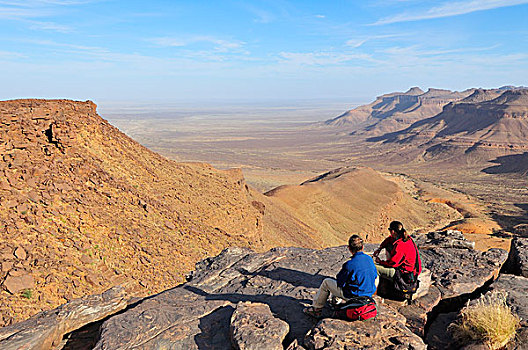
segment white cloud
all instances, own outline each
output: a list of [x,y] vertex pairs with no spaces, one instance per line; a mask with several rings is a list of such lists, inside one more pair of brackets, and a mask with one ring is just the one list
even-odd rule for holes
[[70,33],[73,31],[71,27],[59,24],[52,22],[48,22],[32,21],[30,27],[30,29],[35,30],[42,30],[53,31],[63,33]]
[[7,51],[0,51],[0,59],[4,59],[21,58],[25,58],[26,56],[20,53]]
[[322,66],[343,64],[344,63],[355,60],[370,61],[375,61],[370,55],[364,54],[334,53],[336,52],[311,52],[305,53],[285,52],[281,52],[279,55],[282,61],[299,65]]
[[349,39],[351,40],[346,41],[345,45],[354,48],[358,48],[364,44],[368,41],[383,39],[392,38],[402,37],[406,35],[403,34],[388,34],[384,35],[380,35],[370,36],[363,38],[357,39],[359,38],[353,39]]
[[448,2],[421,12],[407,13],[403,13],[382,19],[374,23],[373,25],[379,25],[403,22],[414,21],[454,16],[466,14],[478,11],[488,10],[492,9],[519,5],[528,4],[528,0],[473,0],[469,1],[460,1]]
[[207,36],[193,36],[195,37],[182,38],[164,37],[148,39],[148,41],[156,45],[164,47],[182,47],[187,46],[198,43],[207,43],[213,45],[213,49],[217,52],[229,52],[248,53],[242,49],[245,43],[240,41],[230,41],[213,37]]
[[319,14],[314,16],[317,18],[323,19],[327,17],[324,15]]

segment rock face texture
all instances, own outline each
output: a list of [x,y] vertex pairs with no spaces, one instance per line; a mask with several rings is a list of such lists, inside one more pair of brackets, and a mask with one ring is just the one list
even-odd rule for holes
[[398,92],[386,94],[378,97],[371,104],[360,106],[324,123],[327,125],[354,130],[356,134],[372,136],[380,135],[384,133],[397,131],[405,128],[418,120],[431,117],[441,112],[443,107],[449,103],[463,99],[473,93],[475,89],[471,89],[461,92],[437,89],[430,88],[426,93],[417,87],[413,87],[404,93]]
[[405,325],[405,318],[387,306],[381,304],[378,308],[380,315],[375,319],[371,319],[361,322],[357,322],[351,323],[329,318],[321,321],[306,335],[304,344],[307,348],[312,350],[325,349],[369,349],[373,350],[380,349],[408,349],[425,350],[426,346],[420,337],[410,332]]
[[[493,250],[484,253],[465,248],[436,248],[420,249],[424,263],[430,267],[432,284],[428,293],[410,305],[377,298],[379,313],[377,320],[361,322],[350,322],[328,318],[332,311],[325,308],[322,320],[318,321],[302,314],[303,304],[309,304],[323,279],[335,275],[348,257],[346,246],[319,250],[299,248],[276,248],[264,253],[254,253],[248,249],[229,248],[216,257],[203,260],[197,264],[189,282],[155,296],[143,300],[125,312],[109,319],[103,323],[97,349],[133,348],[152,349],[163,347],[173,349],[231,349],[233,340],[238,344],[248,344],[239,339],[254,339],[262,334],[256,328],[265,321],[275,323],[277,318],[288,323],[289,331],[283,343],[293,349],[342,349],[359,348],[382,349],[425,349],[425,345],[418,335],[422,335],[428,314],[441,300],[472,292],[498,273],[506,258],[506,252]],[[449,263],[455,256],[459,258],[455,266],[463,266],[465,270],[460,276],[445,265],[436,269],[435,264]],[[239,321],[251,313],[261,315],[252,317],[258,320],[254,323]],[[376,245],[367,245],[365,251],[372,252]],[[259,304],[268,305],[271,311],[270,315]]]
[[38,314],[27,320],[7,327],[0,328],[0,348],[6,350],[31,349],[50,349],[58,346],[61,342],[65,334],[78,329],[85,325],[105,318],[106,317],[126,308],[127,304],[127,296],[123,288],[119,287],[115,287],[99,295],[90,296],[74,300],[54,310],[45,312]]
[[512,240],[511,243],[510,253],[508,261],[508,270],[515,274],[526,277],[528,277],[528,238],[521,238],[517,237]]
[[235,349],[246,350],[283,350],[282,342],[290,329],[287,323],[273,316],[268,305],[260,303],[239,302],[231,318],[230,332],[233,345]]

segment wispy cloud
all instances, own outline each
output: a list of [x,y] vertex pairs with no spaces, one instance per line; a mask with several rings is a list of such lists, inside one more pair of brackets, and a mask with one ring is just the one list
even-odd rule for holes
[[26,57],[26,56],[20,53],[7,51],[0,51],[0,59],[5,59],[22,58]]
[[358,48],[364,44],[369,41],[384,39],[393,38],[398,38],[406,36],[407,35],[401,34],[387,34],[383,35],[376,35],[364,37],[365,38],[360,38],[350,39],[346,41],[345,45],[354,48]]
[[200,43],[213,44],[213,49],[217,52],[247,52],[242,49],[245,43],[240,41],[231,41],[217,38],[209,36],[192,36],[194,37],[180,38],[168,37],[152,38],[147,40],[156,45],[163,47],[183,47],[188,46],[194,44]]
[[399,14],[381,19],[372,25],[380,25],[412,21],[416,21],[430,19],[455,16],[466,14],[478,11],[488,10],[525,4],[528,4],[528,0],[473,0],[469,1],[458,1],[446,2],[438,6],[419,12],[408,12]]
[[59,24],[53,22],[49,22],[31,21],[30,28],[30,29],[34,30],[38,30],[53,31],[61,33],[69,33],[74,32],[72,28],[68,26]]
[[279,56],[282,62],[292,63],[296,65],[322,66],[337,65],[356,60],[369,61],[375,61],[372,56],[367,54],[347,53],[325,52],[309,52],[305,53],[287,52],[280,52]]

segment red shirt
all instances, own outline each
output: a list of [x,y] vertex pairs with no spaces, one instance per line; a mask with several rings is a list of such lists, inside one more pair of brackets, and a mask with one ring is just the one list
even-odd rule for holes
[[[386,261],[382,261],[381,265],[394,268],[401,267],[404,271],[411,272],[415,271],[416,259],[418,259],[418,274],[422,272],[421,260],[413,242],[411,238],[407,241],[403,241],[401,238],[393,242],[393,248],[390,252],[390,258]],[[386,239],[381,246],[387,246],[389,242],[389,239]]]

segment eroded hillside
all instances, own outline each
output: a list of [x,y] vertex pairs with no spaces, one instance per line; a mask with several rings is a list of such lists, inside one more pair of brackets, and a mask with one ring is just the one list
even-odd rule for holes
[[357,232],[365,235],[369,242],[380,242],[386,234],[386,229],[391,221],[398,218],[404,222],[409,229],[425,229],[442,226],[461,217],[457,212],[437,203],[425,203],[412,197],[401,189],[395,182],[387,180],[377,172],[370,168],[363,168],[352,167],[336,169],[297,186],[282,186],[267,193],[271,197],[279,199],[292,208],[294,213],[304,222],[313,227],[325,237],[325,241],[337,245],[347,241],[350,232]]
[[200,259],[217,253],[227,246],[250,246],[257,250],[283,245],[293,245],[321,247],[322,243],[312,238],[315,234],[310,228],[293,218],[279,205],[272,205],[267,197],[247,187],[239,170],[219,171],[206,164],[183,164],[170,161],[138,144],[97,115],[95,103],[87,102],[28,100],[0,102],[0,188],[2,207],[0,214],[0,253],[2,290],[0,294],[0,326],[22,319],[38,311],[56,306],[72,298],[101,291],[124,280],[133,281],[131,288],[143,294],[158,292],[182,282],[185,273]]

